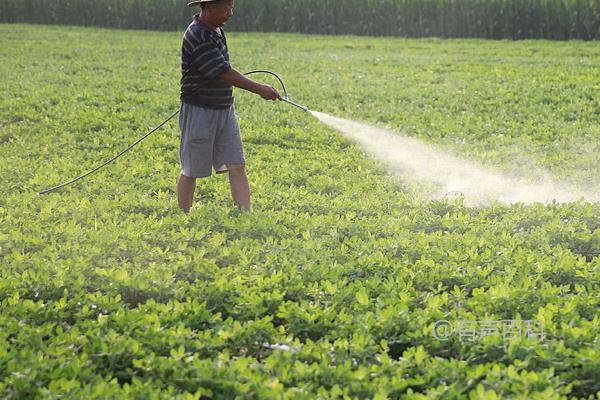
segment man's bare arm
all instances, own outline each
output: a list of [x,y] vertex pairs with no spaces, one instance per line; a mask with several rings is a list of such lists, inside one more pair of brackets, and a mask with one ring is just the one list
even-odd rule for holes
[[223,80],[236,87],[258,94],[266,100],[273,100],[282,99],[276,89],[269,85],[261,84],[248,78],[236,70],[232,68],[220,75],[219,79]]

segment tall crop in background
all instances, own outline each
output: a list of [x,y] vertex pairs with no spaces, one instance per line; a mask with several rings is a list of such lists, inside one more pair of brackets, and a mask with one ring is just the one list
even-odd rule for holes
[[[434,36],[448,38],[505,38],[514,39],[535,38],[558,39],[582,39],[587,40],[600,38],[600,1],[596,0],[236,0],[238,17],[232,20],[229,29],[243,31],[265,31],[422,37]],[[86,25],[126,28],[168,30],[182,30],[188,24],[192,11],[186,7],[186,1],[177,0],[30,0],[3,0],[0,4],[0,22],[31,22],[36,23]]]

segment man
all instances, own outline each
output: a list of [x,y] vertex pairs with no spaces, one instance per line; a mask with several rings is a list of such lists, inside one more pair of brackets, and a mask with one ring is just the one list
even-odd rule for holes
[[178,202],[180,208],[187,214],[192,206],[197,179],[211,176],[213,167],[218,174],[228,172],[232,196],[236,205],[245,211],[251,211],[249,186],[245,169],[245,161],[239,126],[234,108],[233,86],[253,92],[268,100],[281,99],[280,95],[272,86],[261,84],[247,78],[230,66],[226,38],[222,28],[233,14],[234,0],[200,0],[190,2],[188,6],[201,5],[201,12],[195,15],[184,35],[182,50],[181,102],[179,120],[181,133],[180,144],[180,158],[182,171],[177,184]]

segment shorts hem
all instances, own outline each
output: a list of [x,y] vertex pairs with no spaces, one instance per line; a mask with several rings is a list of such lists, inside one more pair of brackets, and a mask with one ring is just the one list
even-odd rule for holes
[[197,179],[208,178],[212,176],[212,173],[206,174],[187,174],[183,172],[180,174],[189,178],[193,178]]

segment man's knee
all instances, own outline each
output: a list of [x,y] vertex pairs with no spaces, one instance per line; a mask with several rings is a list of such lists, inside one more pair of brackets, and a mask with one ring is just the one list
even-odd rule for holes
[[229,174],[237,176],[241,176],[245,175],[246,170],[245,169],[245,165],[243,164],[227,164],[227,167]]
[[193,183],[195,182],[197,178],[193,177],[189,177],[185,175],[181,174],[180,176],[180,180],[186,183]]

